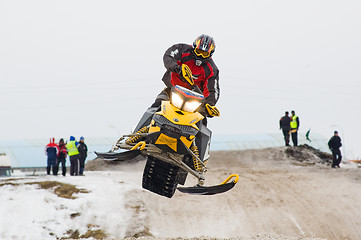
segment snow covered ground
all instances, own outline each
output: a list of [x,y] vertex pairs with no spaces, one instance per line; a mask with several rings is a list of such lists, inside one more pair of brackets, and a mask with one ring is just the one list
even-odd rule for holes
[[[352,164],[342,164],[340,169],[332,169],[306,148],[292,155],[288,148],[282,148],[238,151],[220,151],[212,152],[208,168],[206,185],[220,184],[230,173],[239,173],[240,179],[236,186],[227,193],[211,196],[196,196],[183,194],[177,191],[171,200],[141,189],[141,181],[145,161],[123,162],[116,164],[108,164],[103,161],[92,161],[87,163],[86,176],[22,176],[0,179],[0,240],[28,239],[33,240],[79,239],[105,239],[109,240],[134,239],[197,239],[282,240],[339,239],[356,240],[361,239],[360,185],[361,169],[351,168]],[[190,177],[185,185],[194,185],[194,179]],[[80,193],[69,194],[76,191]]]
[[[76,176],[72,177],[68,176],[42,176],[21,178],[0,179],[1,188],[0,201],[0,239],[57,239],[57,238],[88,234],[100,234],[99,229],[107,233],[107,236],[113,239],[121,238],[125,235],[131,214],[125,206],[124,196],[130,189],[140,188],[139,185],[131,183],[126,173],[122,172],[113,171],[111,172],[87,172],[85,177]],[[57,196],[54,192],[54,188],[50,189],[43,189],[37,184],[28,184],[41,181],[53,181],[75,185],[78,189],[82,189],[84,193],[73,194],[74,199],[69,199]]]

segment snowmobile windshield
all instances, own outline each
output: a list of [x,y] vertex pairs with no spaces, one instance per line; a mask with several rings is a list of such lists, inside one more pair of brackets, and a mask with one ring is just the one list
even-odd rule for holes
[[202,104],[204,99],[203,95],[185,88],[178,85],[172,87],[171,92],[171,101],[170,99],[171,104],[181,110],[188,112],[195,112]]

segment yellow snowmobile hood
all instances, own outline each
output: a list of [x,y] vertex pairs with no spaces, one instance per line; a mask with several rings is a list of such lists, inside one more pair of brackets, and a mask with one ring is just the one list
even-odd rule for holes
[[162,110],[154,114],[156,114],[161,115],[167,118],[168,120],[177,125],[182,125],[191,126],[196,129],[199,130],[199,129],[196,125],[197,122],[201,121],[204,117],[203,115],[197,112],[192,113],[190,112],[183,111],[173,106],[170,102],[171,101],[162,101],[161,109]]

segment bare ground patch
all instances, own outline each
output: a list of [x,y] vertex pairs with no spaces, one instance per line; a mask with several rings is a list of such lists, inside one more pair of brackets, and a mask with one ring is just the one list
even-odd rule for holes
[[59,197],[70,199],[74,199],[78,198],[72,195],[75,194],[84,193],[88,193],[90,192],[84,189],[80,189],[73,185],[59,182],[55,181],[41,181],[39,182],[29,182],[24,184],[29,185],[34,185],[34,184],[38,185],[40,189],[49,189],[53,190],[54,194],[55,194]]
[[78,230],[73,230],[71,229],[67,231],[68,237],[64,237],[60,238],[61,240],[72,239],[95,239],[99,240],[102,239],[106,239],[107,235],[104,230],[100,229],[99,226],[90,224],[88,224],[87,228],[88,228],[86,233],[82,234],[80,234]]

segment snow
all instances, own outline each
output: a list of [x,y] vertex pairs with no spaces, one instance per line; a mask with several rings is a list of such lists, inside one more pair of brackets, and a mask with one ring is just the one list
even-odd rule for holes
[[[124,195],[131,189],[139,188],[139,185],[123,182],[122,179],[127,174],[123,172],[87,172],[85,177],[76,176],[72,177],[68,176],[43,176],[27,178],[21,178],[11,182],[21,184],[16,186],[8,185],[1,187],[0,203],[2,203],[0,209],[0,239],[55,239],[59,237],[67,236],[69,230],[78,230],[80,235],[86,233],[89,228],[100,229],[107,233],[112,233],[111,238],[120,238],[124,237],[131,214],[126,209],[124,205]],[[74,195],[77,199],[68,199],[59,197],[49,189],[40,189],[38,184],[26,185],[23,183],[36,182],[39,181],[56,181],[76,185],[78,188],[87,190],[90,193],[81,193]],[[77,214],[81,214],[73,219],[70,214]]]
[[[86,176],[46,176],[44,172],[39,176],[27,176],[16,173],[10,178],[0,178],[0,240],[28,239],[43,240],[68,239],[76,230],[78,235],[69,239],[135,239],[133,238],[166,240],[175,239],[218,239],[256,240],[275,239],[279,240],[354,239],[361,239],[361,229],[356,227],[360,225],[361,214],[359,210],[361,197],[360,186],[361,172],[357,169],[348,168],[343,163],[340,169],[331,169],[329,165],[322,164],[306,152],[302,152],[307,159],[294,157],[290,158],[286,153],[286,146],[281,148],[238,151],[212,151],[206,178],[206,185],[214,185],[224,181],[227,176],[233,173],[240,174],[240,180],[234,188],[226,193],[209,196],[188,195],[177,191],[171,199],[163,197],[142,189],[142,176],[145,162],[141,159],[109,164],[102,160],[88,162]],[[74,185],[83,192],[73,195],[76,199],[68,199],[57,196],[52,189],[43,189],[37,184],[26,183],[53,181]],[[80,237],[91,231],[103,231],[107,237],[92,236]],[[185,185],[190,186],[195,185],[195,178],[189,176]]]

